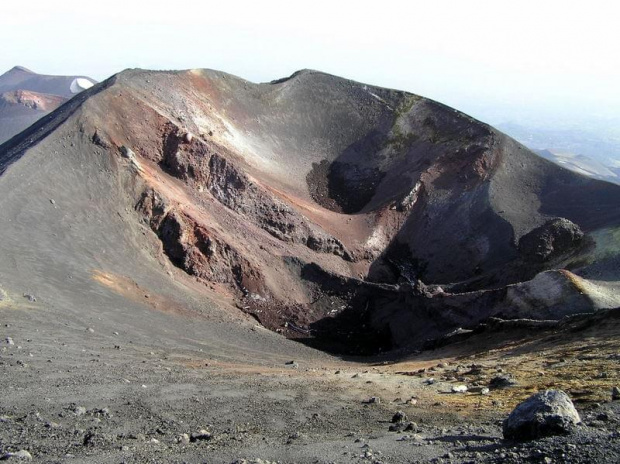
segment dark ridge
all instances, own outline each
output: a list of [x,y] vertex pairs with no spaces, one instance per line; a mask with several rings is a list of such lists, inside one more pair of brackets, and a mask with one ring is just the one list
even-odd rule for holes
[[269,82],[269,84],[274,85],[283,83],[293,79],[303,74],[310,73],[319,73],[319,71],[317,71],[309,69],[303,69],[301,70],[295,71],[294,73],[287,77],[285,77],[273,80]]

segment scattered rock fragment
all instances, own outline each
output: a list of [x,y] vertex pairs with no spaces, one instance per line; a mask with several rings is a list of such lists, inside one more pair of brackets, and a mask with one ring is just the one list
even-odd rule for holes
[[203,429],[199,431],[191,434],[190,439],[191,442],[195,442],[204,440],[208,440],[212,437],[211,433]]
[[405,418],[403,421],[391,424],[389,428],[390,433],[391,432],[416,432],[418,431],[418,427],[416,423],[412,422],[406,422]]
[[30,461],[32,460],[32,456],[28,451],[24,450],[21,450],[14,453],[10,452],[9,453],[5,453],[0,459],[1,460]]
[[95,416],[97,416],[106,418],[110,418],[111,416],[111,414],[108,408],[102,408],[98,409],[94,409],[90,412]]
[[611,392],[612,398],[612,400],[620,400],[620,388],[616,386],[615,385],[612,389],[612,394]]
[[87,413],[87,409],[86,408],[81,406],[78,406],[74,408],[73,411],[76,416],[81,416],[86,414]]
[[177,439],[177,443],[186,445],[190,443],[190,438],[189,434],[185,433],[182,433]]
[[407,420],[407,418],[406,414],[402,411],[397,411],[393,416],[391,420],[392,423],[401,423]]
[[546,390],[530,397],[516,407],[503,424],[503,434],[505,439],[520,440],[529,440],[549,436],[566,434],[570,433],[581,420],[571,400],[565,392],[558,390]]
[[135,159],[135,153],[129,148],[125,146],[121,146],[120,149],[120,151],[123,157],[127,158],[132,160]]
[[7,337],[6,339],[6,343],[9,345],[14,345],[14,342],[12,338],[11,337]]
[[31,294],[25,293],[22,295],[30,302],[36,302],[37,300],[35,296]]
[[497,389],[513,387],[518,385],[518,382],[512,378],[511,374],[501,374],[492,378],[489,384],[489,388],[493,389]]
[[603,412],[601,413],[600,413],[596,416],[596,420],[604,422],[606,422],[610,420],[610,414],[607,412]]
[[413,422],[409,422],[406,426],[404,430],[405,431],[409,431],[418,432],[419,430],[417,423]]
[[451,388],[451,391],[454,393],[464,393],[468,391],[468,387],[465,385],[456,385]]

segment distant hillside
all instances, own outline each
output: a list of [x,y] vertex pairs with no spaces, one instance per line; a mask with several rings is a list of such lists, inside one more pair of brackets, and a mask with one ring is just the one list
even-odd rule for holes
[[616,166],[608,166],[593,158],[588,156],[562,152],[550,149],[541,150],[535,149],[532,150],[544,158],[549,160],[572,171],[586,175],[593,178],[604,180],[618,184],[620,184],[620,165]]
[[500,130],[519,141],[544,158],[571,170],[594,178],[616,183],[620,183],[620,122],[616,119],[595,119],[578,125],[574,123],[567,123],[560,121],[541,121],[524,119],[520,123],[510,122],[503,122],[496,125]]
[[97,82],[92,79],[81,76],[54,76],[37,74],[25,68],[17,66],[0,76],[0,144],[23,130],[42,117],[55,109],[81,90]]

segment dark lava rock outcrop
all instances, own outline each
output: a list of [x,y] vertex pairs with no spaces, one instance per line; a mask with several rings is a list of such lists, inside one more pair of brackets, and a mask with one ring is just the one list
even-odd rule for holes
[[[374,87],[314,71],[300,71],[289,78],[258,85],[218,71],[153,72],[130,69],[86,91],[0,147],[0,183],[14,186],[21,167],[47,166],[46,178],[36,179],[42,185],[62,185],[62,191],[44,193],[67,215],[53,233],[79,241],[123,243],[123,253],[100,252],[85,262],[83,248],[47,253],[50,262],[66,262],[73,275],[90,275],[93,269],[110,268],[130,277],[146,266],[158,266],[163,274],[172,275],[169,265],[182,270],[221,306],[234,305],[266,326],[293,338],[311,338],[349,351],[419,345],[460,328],[472,328],[490,317],[552,319],[619,305],[617,293],[605,283],[619,280],[613,274],[594,282],[581,278],[579,270],[619,254],[608,239],[620,225],[620,187],[584,177],[555,166],[493,128],[451,108],[410,93]],[[31,229],[18,232],[29,243],[44,245]],[[100,220],[114,229],[104,232]],[[16,235],[9,224],[4,233]],[[14,201],[27,201],[25,192]]]
[[538,262],[543,262],[574,249],[578,247],[582,242],[584,235],[579,226],[564,218],[557,218],[549,221],[531,231],[522,237],[519,242],[519,250],[522,255],[527,261]]

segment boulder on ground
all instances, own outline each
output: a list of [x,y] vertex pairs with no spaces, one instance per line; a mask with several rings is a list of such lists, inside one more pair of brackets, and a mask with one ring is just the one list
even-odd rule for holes
[[567,394],[559,390],[546,390],[530,397],[515,408],[503,424],[503,438],[521,441],[535,439],[547,436],[569,434],[581,420],[579,415]]
[[542,263],[554,257],[562,254],[579,246],[584,236],[584,234],[579,226],[568,220],[563,218],[555,218],[534,229],[519,239],[519,250],[522,256],[526,261]]
[[499,389],[513,387],[518,385],[518,382],[512,378],[511,374],[501,374],[492,378],[489,384],[489,389]]

